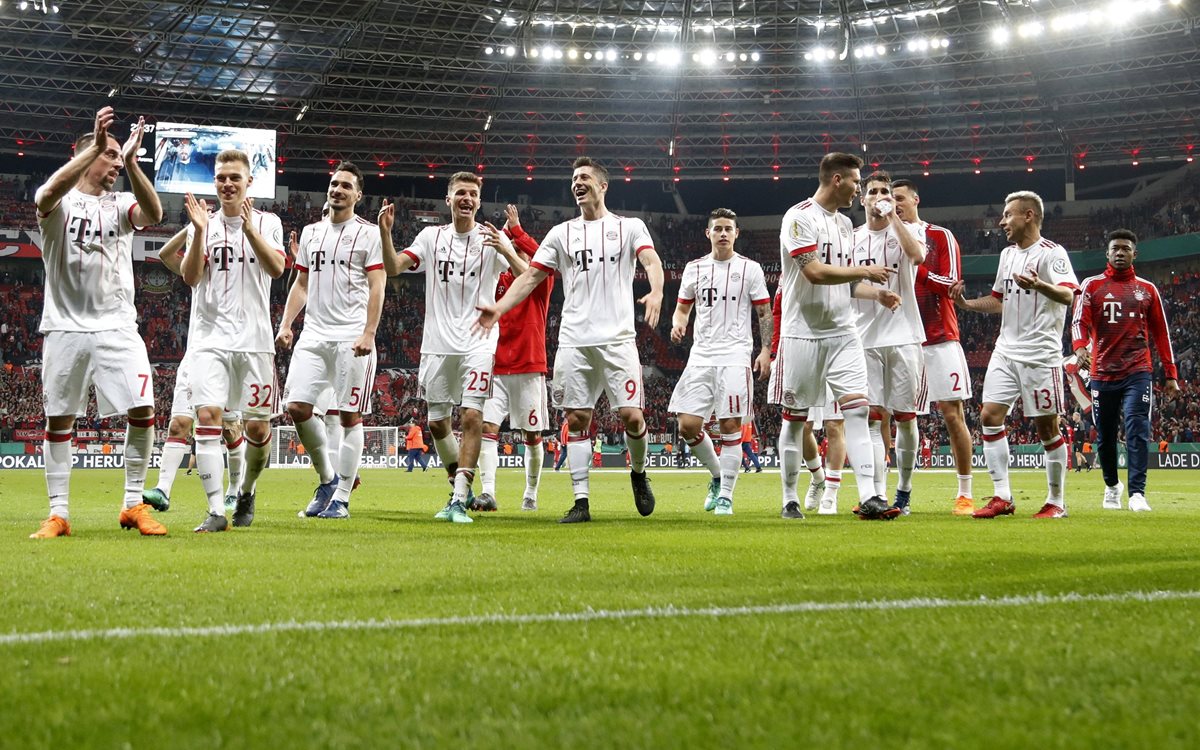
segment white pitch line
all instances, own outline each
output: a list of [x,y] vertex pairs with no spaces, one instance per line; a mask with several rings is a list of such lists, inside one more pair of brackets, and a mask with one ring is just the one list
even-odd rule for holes
[[1085,603],[1148,603],[1185,600],[1200,600],[1200,590],[1161,590],[1094,594],[1069,593],[1049,595],[1041,594],[969,599],[921,598],[882,600],[811,602],[724,607],[716,606],[694,608],[670,606],[614,610],[587,610],[563,613],[494,614],[404,619],[317,621],[298,622],[294,621],[185,627],[141,627],[12,633],[0,635],[0,645],[36,644],[67,641],[104,641],[146,637],[157,638],[183,638],[298,632],[411,630],[451,626],[509,625],[650,619],[711,618],[849,611],[883,611],[970,608],[1000,608]]

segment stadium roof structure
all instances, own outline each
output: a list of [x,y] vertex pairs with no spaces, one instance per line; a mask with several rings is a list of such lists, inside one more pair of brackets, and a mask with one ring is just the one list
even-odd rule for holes
[[480,165],[488,176],[526,177],[561,169],[584,152],[635,178],[683,179],[811,174],[816,160],[829,150],[849,150],[887,168],[947,172],[1183,160],[1200,137],[1200,43],[1195,0],[806,1],[718,0],[433,0],[157,2],[130,0],[4,2],[0,4],[0,152],[61,156],[99,107],[112,104],[122,119],[141,113],[162,120],[278,129],[281,164],[289,170],[325,171],[331,159],[349,158],[393,175],[424,175]]

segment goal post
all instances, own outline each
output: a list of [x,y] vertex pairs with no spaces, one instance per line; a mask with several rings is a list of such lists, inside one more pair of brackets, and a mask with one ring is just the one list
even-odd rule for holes
[[[394,426],[364,426],[364,447],[360,468],[395,468],[401,465],[404,457],[398,443],[398,428]],[[311,468],[311,460],[305,451],[294,426],[290,425],[281,425],[273,428],[270,468]]]

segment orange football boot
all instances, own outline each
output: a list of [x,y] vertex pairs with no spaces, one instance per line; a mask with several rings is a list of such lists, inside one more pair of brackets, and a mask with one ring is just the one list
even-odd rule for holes
[[167,528],[151,516],[151,506],[144,502],[130,508],[123,509],[119,517],[120,526],[124,529],[137,528],[142,536],[152,536],[167,535]]
[[973,505],[973,500],[963,495],[959,495],[954,502],[953,515],[972,515],[975,509]]
[[67,520],[57,515],[50,515],[47,519],[43,521],[40,527],[37,531],[30,535],[30,539],[44,539],[62,536],[70,536],[70,527]]

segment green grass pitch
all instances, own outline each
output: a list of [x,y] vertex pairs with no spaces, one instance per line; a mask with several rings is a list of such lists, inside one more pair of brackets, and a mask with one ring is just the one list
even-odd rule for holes
[[[500,510],[463,527],[433,520],[448,490],[436,473],[366,470],[348,522],[296,518],[314,483],[307,470],[268,470],[261,479],[254,526],[208,537],[190,533],[204,513],[199,481],[180,473],[164,538],[144,538],[117,528],[121,472],[80,470],[73,475],[72,538],[38,542],[27,538],[47,512],[41,472],[6,471],[0,480],[0,748],[684,747],[959,748],[1199,747],[1200,743],[1197,626],[1200,616],[1200,472],[1152,472],[1149,515],[1100,510],[1100,473],[1068,474],[1069,519],[1033,521],[1045,493],[1044,473],[1016,472],[1017,516],[986,521],[951,516],[954,474],[917,472],[913,515],[890,523],[862,522],[848,513],[856,492],[848,471],[839,516],[781,521],[777,473],[742,475],[732,517],[716,518],[701,511],[705,482],[701,473],[653,473],[659,507],[651,518],[637,517],[624,473],[593,473],[593,523],[571,527],[553,523],[569,504],[569,476],[547,470],[537,514],[518,511],[522,472],[501,471]],[[1177,593],[1154,601],[1135,595],[1157,590]],[[987,475],[976,473],[977,496],[991,487]]]

